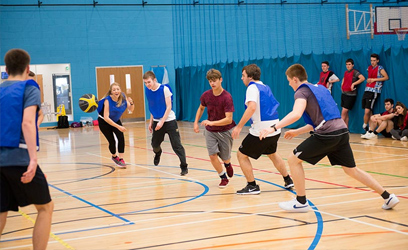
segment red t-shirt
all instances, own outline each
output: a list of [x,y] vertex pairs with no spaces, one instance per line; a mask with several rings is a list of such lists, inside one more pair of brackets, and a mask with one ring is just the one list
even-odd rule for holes
[[[227,112],[235,112],[231,94],[225,90],[218,96],[214,96],[212,89],[205,91],[202,95],[200,99],[201,105],[207,108],[208,120],[211,121],[217,121],[222,119],[226,117],[225,114]],[[206,129],[211,132],[224,132],[229,130],[236,125],[233,120],[232,123],[228,125],[220,126],[206,126]]]

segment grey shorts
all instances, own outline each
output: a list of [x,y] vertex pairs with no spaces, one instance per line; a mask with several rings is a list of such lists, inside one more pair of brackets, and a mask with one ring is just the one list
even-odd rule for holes
[[224,132],[210,132],[206,130],[204,130],[204,136],[205,136],[208,153],[210,155],[218,154],[219,157],[223,160],[229,160],[231,157],[231,153],[233,142],[232,135],[231,137],[232,129],[229,130]]

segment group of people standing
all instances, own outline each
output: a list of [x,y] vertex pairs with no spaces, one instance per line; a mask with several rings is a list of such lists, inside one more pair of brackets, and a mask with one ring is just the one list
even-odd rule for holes
[[[341,116],[348,127],[349,119],[349,111],[354,107],[357,97],[357,86],[366,80],[366,85],[364,91],[362,102],[362,107],[364,110],[364,118],[363,127],[365,134],[361,135],[361,139],[371,139],[378,138],[379,133],[383,134],[385,138],[391,138],[403,141],[408,141],[407,109],[403,103],[397,102],[394,109],[394,100],[390,98],[385,99],[385,113],[372,115],[374,105],[381,93],[383,83],[389,79],[389,77],[383,66],[379,65],[379,55],[375,54],[371,54],[370,59],[371,65],[367,68],[368,76],[367,80],[358,70],[354,69],[354,61],[350,58],[346,60],[346,66],[347,70],[344,75],[341,85],[341,105],[342,109]],[[329,62],[325,60],[322,64],[322,71],[320,74],[318,85],[323,85],[330,91],[334,82],[340,81],[338,77],[333,72],[329,70]]]

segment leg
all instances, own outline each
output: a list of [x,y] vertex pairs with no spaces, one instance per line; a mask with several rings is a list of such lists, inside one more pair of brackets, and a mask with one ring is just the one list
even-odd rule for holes
[[0,215],[0,238],[1,236],[5,226],[8,212],[1,212]]
[[275,167],[280,173],[283,177],[284,177],[289,175],[284,162],[280,155],[278,153],[274,153],[269,155],[268,156],[273,163]]
[[349,118],[349,114],[348,112],[349,110],[343,107],[342,109],[341,118],[343,119],[347,126],[348,126]]
[[113,157],[116,156],[116,142],[113,133],[112,126],[110,125],[104,120],[100,118],[98,118],[99,126],[100,130],[108,141],[109,145],[109,150]]
[[394,127],[394,124],[392,120],[388,120],[386,121],[387,123],[385,130],[386,128],[386,132],[390,132]]
[[302,160],[301,160],[295,156],[292,152],[288,159],[288,163],[290,168],[291,174],[296,190],[297,196],[306,196],[305,185],[305,177],[304,170],[302,164]]
[[253,171],[252,165],[249,159],[250,158],[239,151],[237,153],[237,157],[241,168],[246,178],[247,182],[251,182],[255,181]]
[[389,121],[382,121],[379,125],[375,131],[378,133],[379,133],[385,129],[387,128],[388,122]]
[[186,168],[187,166],[185,150],[181,143],[180,132],[179,134],[177,123],[174,119],[174,121],[167,122],[164,124],[168,125],[166,128],[166,132],[168,133],[173,150],[179,158],[180,160],[180,165],[182,168]]
[[401,130],[391,129],[391,130],[390,132],[395,139],[399,140],[401,139],[401,135],[400,134]]
[[381,195],[385,190],[372,176],[357,167],[351,168],[346,167],[342,167],[345,173],[370,188],[377,192],[377,193]]
[[364,124],[367,124],[369,122],[370,118],[370,117],[372,114],[371,110],[366,108],[365,107],[364,120]]
[[164,123],[163,127],[160,129],[156,131],[155,129],[157,124],[157,122],[153,122],[152,130],[153,128],[152,139],[151,143],[153,150],[153,152],[157,154],[157,153],[161,153],[161,144],[164,140],[165,132],[164,125],[165,127],[166,123]]
[[50,234],[52,215],[54,205],[53,201],[50,202],[44,205],[35,205],[36,209],[37,209],[38,213],[35,224],[33,234],[33,248],[36,249],[46,249],[48,242]]
[[212,154],[214,155],[210,155],[210,159],[212,164],[214,168],[217,172],[219,174],[223,172],[224,170],[220,162],[217,154]]
[[[122,160],[124,156],[125,146],[125,142],[124,133],[119,130],[118,129],[113,127],[112,130],[114,134],[115,134],[118,141],[118,150],[119,156]],[[120,125],[122,125],[120,121],[117,123]]]

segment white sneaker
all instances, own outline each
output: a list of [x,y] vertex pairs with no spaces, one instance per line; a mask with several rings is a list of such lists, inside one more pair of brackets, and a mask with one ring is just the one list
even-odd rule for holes
[[392,134],[392,139],[394,140],[398,140],[393,136]]
[[296,199],[295,197],[294,199],[290,201],[284,202],[279,203],[279,207],[289,212],[308,212],[310,208],[309,204],[308,203],[304,204],[299,203]]
[[372,133],[368,133],[365,137],[364,139],[369,139],[367,140],[373,139],[377,139],[378,137],[376,134]]
[[396,196],[395,194],[390,194],[389,198],[384,200],[385,201],[383,205],[382,204],[382,209],[387,210],[391,209],[396,206],[399,202],[399,200]]
[[404,141],[408,141],[408,138],[405,136],[404,136],[399,140]]
[[366,133],[361,135],[362,140],[363,139],[366,139],[366,136],[370,133],[367,131]]

